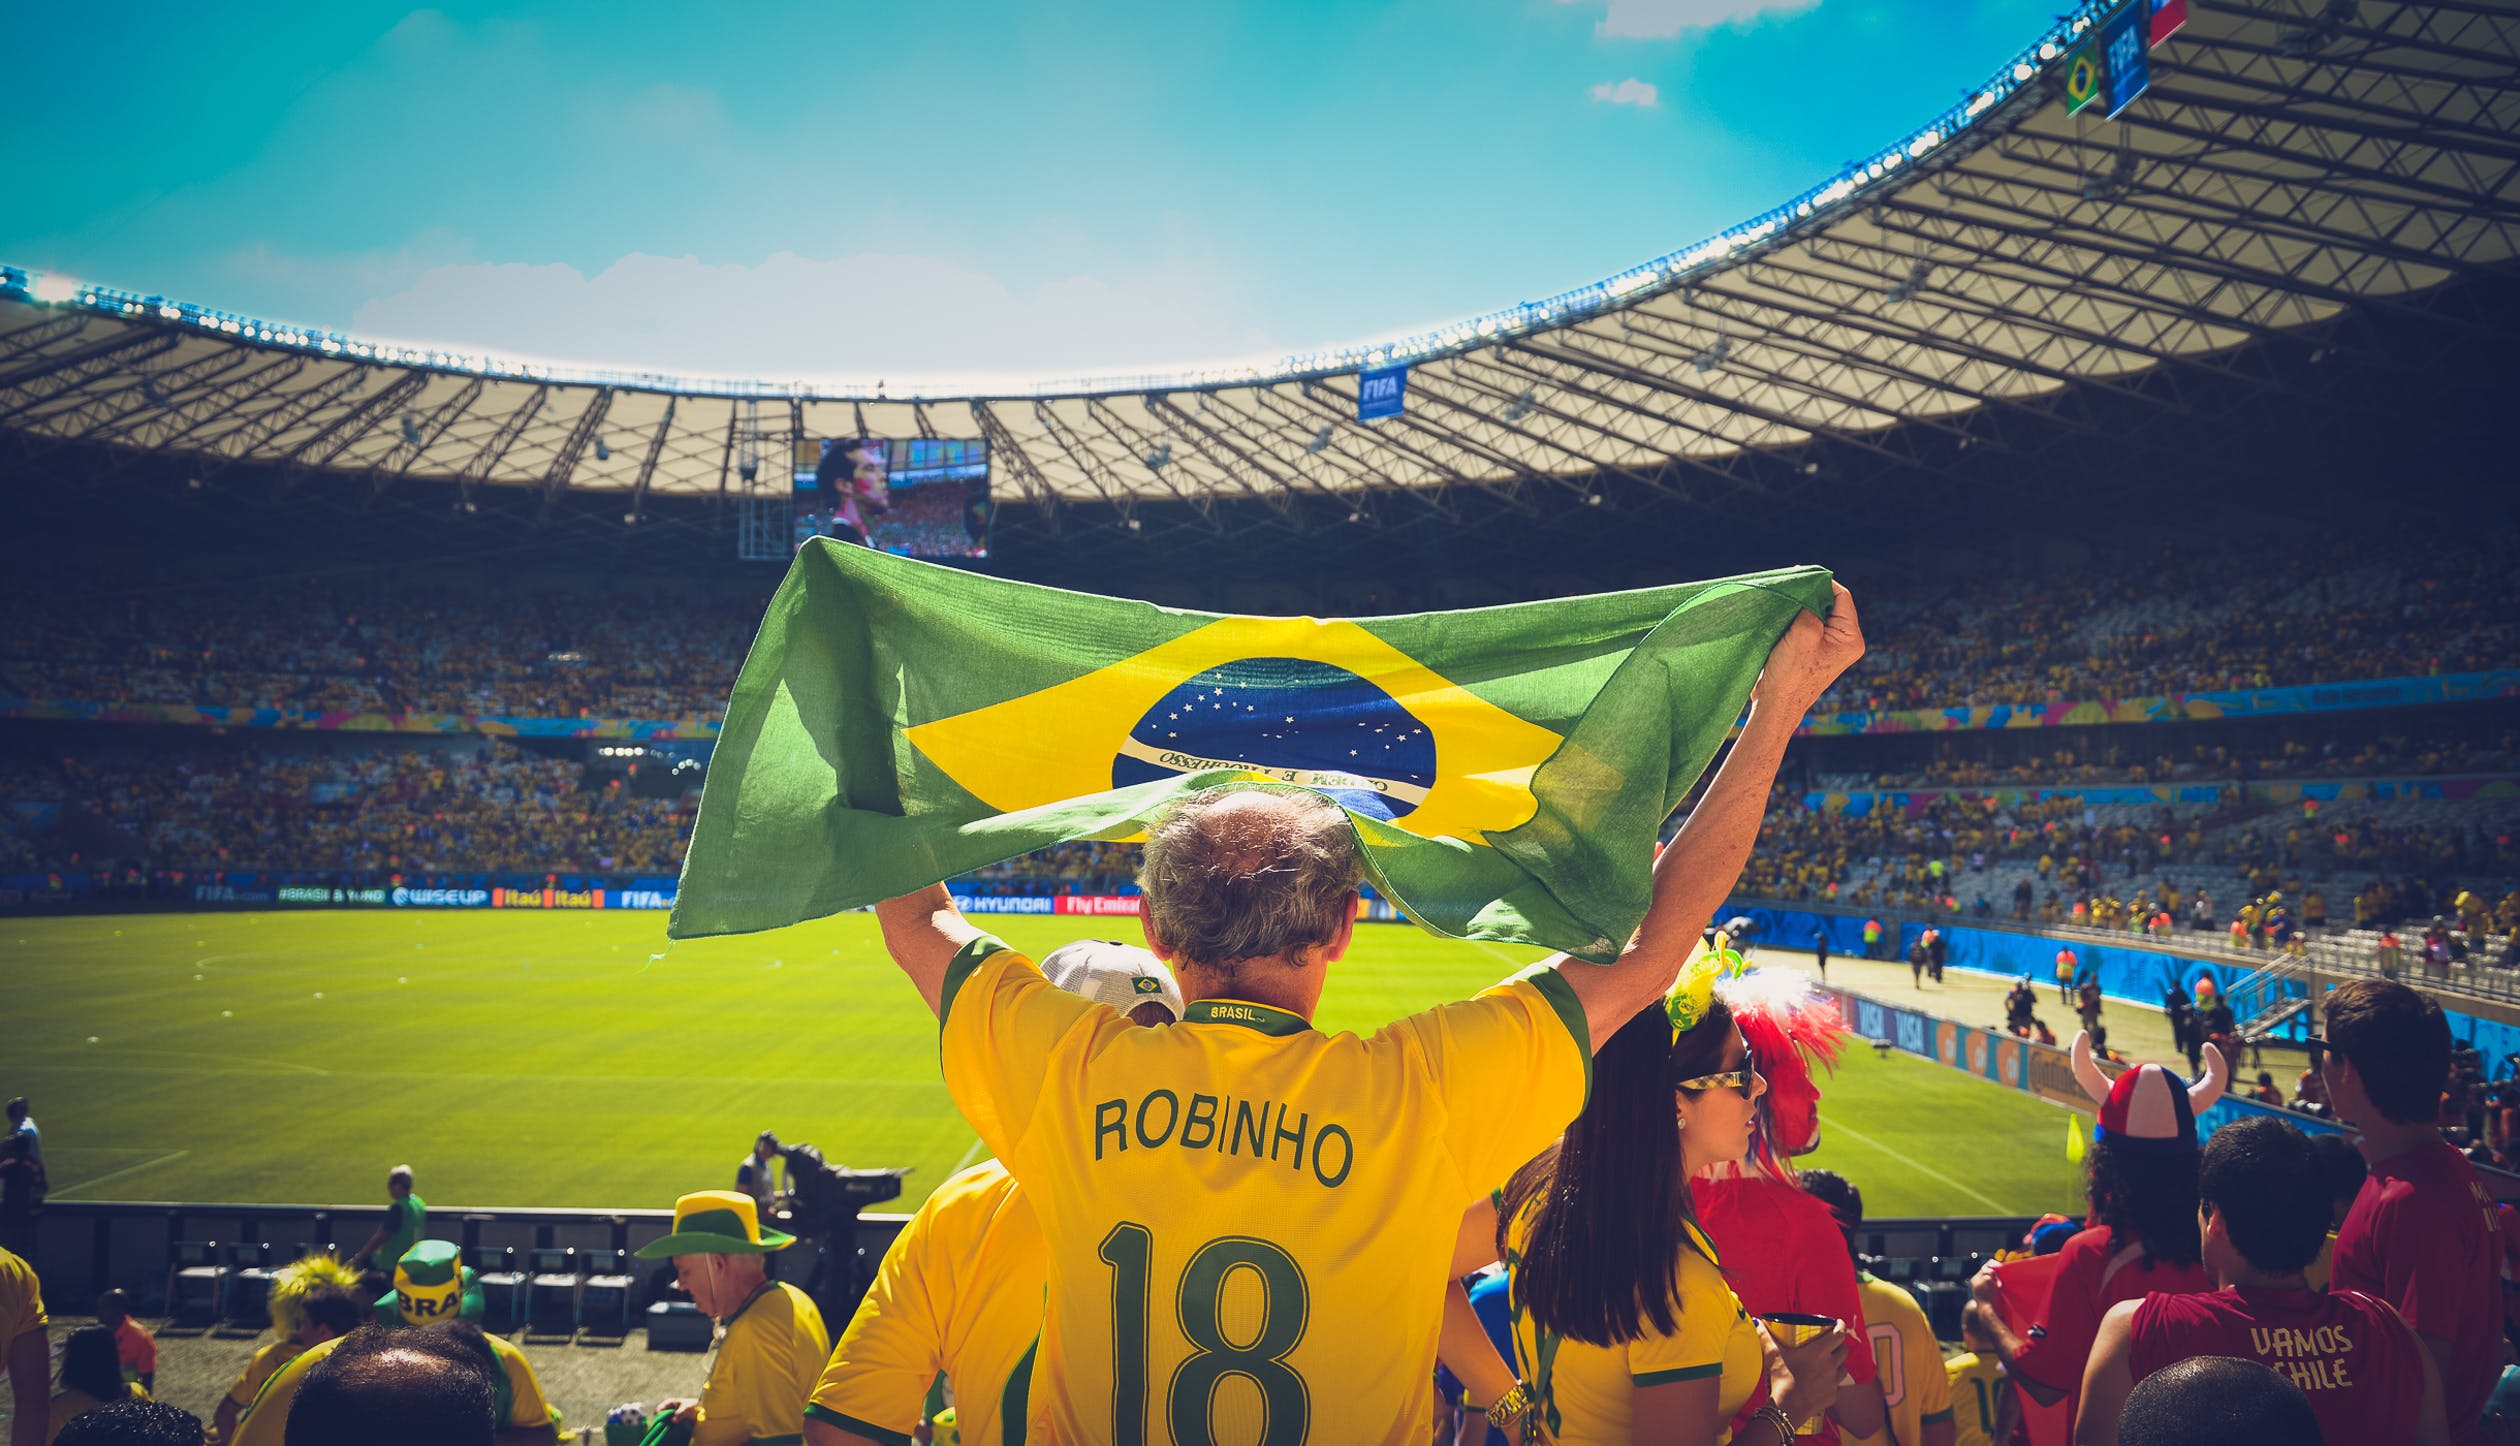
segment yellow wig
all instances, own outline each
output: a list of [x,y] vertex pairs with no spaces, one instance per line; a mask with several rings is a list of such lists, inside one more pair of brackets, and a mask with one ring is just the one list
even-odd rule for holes
[[320,1286],[333,1285],[358,1293],[361,1283],[360,1273],[328,1253],[316,1253],[292,1262],[276,1271],[269,1289],[268,1307],[274,1333],[284,1339],[294,1335],[303,1323],[302,1305],[307,1296]]

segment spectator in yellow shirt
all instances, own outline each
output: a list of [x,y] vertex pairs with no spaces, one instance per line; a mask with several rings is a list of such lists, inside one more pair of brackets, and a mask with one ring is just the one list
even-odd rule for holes
[[1889,1415],[1888,1429],[1880,1435],[1849,1437],[1854,1446],[1953,1446],[1957,1436],[1953,1398],[1940,1347],[1924,1311],[1904,1287],[1878,1279],[1865,1271],[1855,1245],[1864,1217],[1861,1190],[1834,1171],[1808,1168],[1797,1172],[1803,1190],[1829,1207],[1846,1237],[1850,1256],[1855,1258],[1863,1314]]
[[2019,1405],[1991,1338],[1984,1329],[1980,1313],[1985,1309],[1973,1300],[1963,1306],[1962,1339],[1966,1351],[1945,1361],[1945,1372],[1954,1406],[1955,1446],[2003,1446],[2011,1440],[2020,1416]]
[[814,1302],[795,1286],[768,1279],[762,1255],[794,1244],[794,1236],[760,1226],[754,1197],[733,1191],[703,1191],[685,1195],[676,1202],[673,1232],[638,1251],[640,1259],[672,1258],[681,1284],[702,1312],[725,1325],[724,1335],[699,1399],[668,1399],[656,1409],[693,1428],[692,1446],[739,1446],[751,1442],[799,1441],[804,1433],[804,1411],[831,1350],[830,1338]]
[[349,1333],[359,1325],[365,1312],[352,1289],[360,1277],[330,1256],[313,1256],[283,1268],[272,1285],[271,1315],[281,1338],[258,1349],[215,1409],[213,1427],[219,1441],[233,1442],[242,1417],[271,1377],[310,1348]]
[[135,1382],[124,1381],[113,1332],[104,1326],[88,1326],[73,1332],[64,1344],[60,1367],[60,1389],[50,1398],[48,1415],[49,1433],[44,1440],[58,1435],[69,1422],[109,1402],[129,1398],[145,1399],[148,1393]]
[[0,1249],[0,1366],[10,1375],[12,1392],[12,1423],[9,1446],[43,1446],[49,1436],[49,1346],[46,1331],[48,1323],[37,1276],[26,1260]]
[[[1020,1418],[1028,1398],[1047,1282],[1046,1244],[1031,1202],[1003,1164],[992,1158],[950,1177],[922,1207],[884,1256],[875,1281],[838,1341],[807,1408],[806,1446],[852,1446],[910,1440],[923,1417],[923,1399],[940,1371],[953,1389],[956,1434],[971,1446],[1025,1439],[1029,1424]],[[1086,939],[1063,946],[1042,958],[1042,973],[1058,988],[1120,1009],[1135,1025],[1175,1024],[1187,1008],[1169,971],[1150,951],[1113,942]]]

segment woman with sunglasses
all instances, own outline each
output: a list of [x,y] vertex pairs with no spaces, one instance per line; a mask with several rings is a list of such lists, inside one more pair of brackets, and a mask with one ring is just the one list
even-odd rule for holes
[[[1847,1343],[1842,1327],[1783,1348],[1743,1311],[1693,1214],[1687,1182],[1691,1173],[1743,1157],[1750,1146],[1756,1101],[1764,1086],[1725,1005],[1712,995],[1712,964],[1687,970],[1662,1010],[1641,1012],[1598,1052],[1591,1096],[1558,1145],[1517,1172],[1505,1189],[1465,1219],[1462,1257],[1478,1265],[1477,1239],[1488,1238],[1509,1267],[1515,1388],[1530,1443],[1650,1443],[1654,1446],[1791,1446],[1796,1425],[1824,1411],[1834,1398]],[[1765,1382],[1769,1398],[1736,1434],[1731,1427]],[[1446,1361],[1460,1368],[1448,1332]]]

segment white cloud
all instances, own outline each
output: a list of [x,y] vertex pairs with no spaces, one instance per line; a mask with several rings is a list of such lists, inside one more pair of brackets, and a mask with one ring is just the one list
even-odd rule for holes
[[1601,82],[1591,87],[1590,93],[1592,100],[1617,105],[1627,105],[1653,109],[1659,105],[1658,88],[1652,84],[1632,77],[1615,83]]
[[1597,37],[1627,39],[1670,39],[1687,30],[1741,22],[1763,14],[1790,13],[1810,8],[1820,0],[1557,0],[1561,4],[1604,4],[1604,15],[1594,28]]
[[855,382],[884,378],[898,387],[1166,369],[1276,356],[1281,345],[1251,325],[1249,305],[1223,265],[1185,254],[1159,260],[1121,282],[1073,274],[1022,290],[958,263],[927,255],[870,253],[819,259],[779,251],[753,266],[633,253],[590,275],[564,264],[466,263],[433,266],[357,308],[350,330],[368,337],[450,346],[517,358],[680,374]]

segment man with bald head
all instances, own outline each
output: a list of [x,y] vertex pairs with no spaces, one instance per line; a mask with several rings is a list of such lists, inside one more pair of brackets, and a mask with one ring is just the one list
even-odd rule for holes
[[287,1409],[285,1446],[492,1446],[494,1382],[490,1367],[442,1332],[397,1330],[371,1325],[355,1330],[309,1369]]
[[940,885],[877,907],[888,947],[941,1021],[945,1080],[962,1112],[1035,1202],[1050,1275],[1031,1408],[1052,1439],[1148,1443],[1223,1439],[1421,1442],[1431,1433],[1431,1375],[1452,1245],[1462,1211],[1550,1143],[1583,1105],[1593,1048],[1669,987],[1745,862],[1786,743],[1809,705],[1863,650],[1854,605],[1841,587],[1828,618],[1801,615],[1769,656],[1740,739],[1657,867],[1649,912],[1617,962],[1599,967],[1559,956],[1473,998],[1403,1018],[1367,1037],[1322,1035],[1311,1023],[1330,968],[1350,947],[1363,868],[1352,827],[1335,803],[1307,790],[1236,784],[1191,795],[1150,826],[1141,877],[1146,942],[1171,968],[1187,1003],[1179,1025],[1134,1029],[1118,1009],[1056,990],[1033,963],[964,921]]

